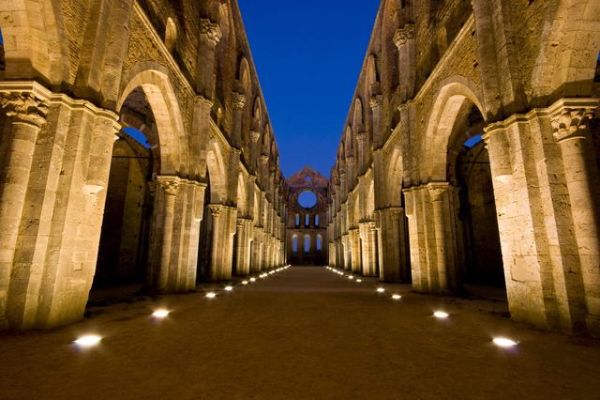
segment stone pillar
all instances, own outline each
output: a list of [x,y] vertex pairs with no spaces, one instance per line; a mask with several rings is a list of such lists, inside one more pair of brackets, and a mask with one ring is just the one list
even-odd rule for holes
[[210,280],[215,281],[223,281],[230,280],[232,276],[233,250],[233,241],[237,219],[237,209],[235,208],[220,204],[210,204],[209,209],[211,213],[213,221],[213,233],[211,255],[211,263]]
[[591,141],[590,122],[597,104],[586,106],[575,101],[571,104],[558,103],[553,110],[552,125],[554,129],[554,136],[560,147],[570,202],[573,221],[574,234],[577,244],[582,276],[584,285],[587,308],[586,324],[589,332],[594,336],[600,337],[600,260],[599,211],[600,200],[596,197],[599,192],[592,187],[592,182],[598,178],[592,171],[597,168],[593,155],[594,150]]
[[361,255],[360,236],[360,232],[358,228],[353,228],[349,230],[350,253],[351,269],[353,273],[358,274],[362,273],[361,268]]
[[382,95],[376,94],[371,97],[370,102],[370,106],[372,111],[373,119],[373,132],[374,148],[379,148],[383,145],[386,138],[383,131],[381,114],[382,110]]
[[233,132],[232,143],[235,148],[242,149],[242,130],[243,114],[246,104],[246,96],[241,93],[234,92],[232,95],[233,121]]
[[365,165],[366,153],[369,149],[366,149],[367,138],[365,132],[357,132],[356,136],[358,144],[358,158],[357,163],[358,161],[357,169],[358,175],[362,175],[364,173]]
[[445,293],[449,288],[448,280],[449,270],[449,261],[447,251],[452,244],[448,237],[445,211],[448,193],[448,183],[436,183],[427,185],[431,197],[431,201],[433,205],[433,213],[435,241],[435,245],[434,249],[428,249],[435,251],[435,255],[436,263],[435,267],[436,275],[434,281],[437,281],[438,290]]
[[164,194],[162,204],[163,210],[162,215],[163,219],[162,224],[162,241],[160,257],[160,265],[157,274],[157,279],[155,289],[161,293],[166,293],[168,289],[169,270],[170,270],[173,235],[174,218],[176,197],[179,189],[179,178],[175,177],[159,176],[157,180],[158,185]]
[[407,259],[404,246],[406,239],[404,229],[404,209],[400,207],[389,207],[376,211],[379,236],[379,253],[380,279],[386,282],[393,282],[402,280],[407,281],[408,271]]
[[399,60],[398,69],[400,73],[399,83],[400,91],[400,99],[402,103],[410,99],[414,96],[416,76],[416,59],[415,36],[415,29],[413,24],[407,24],[397,30],[394,36],[394,43],[398,49]]
[[237,265],[236,275],[245,276],[250,274],[250,261],[251,257],[250,252],[250,240],[252,225],[252,220],[248,218],[238,218],[237,223],[237,241],[236,245],[237,249],[236,253],[237,255],[236,265]]
[[5,154],[0,155],[3,162],[0,168],[0,207],[0,330],[10,324],[5,315],[7,305],[9,285],[13,274],[13,263],[25,200],[30,177],[36,141],[41,128],[46,122],[46,115],[49,107],[43,100],[30,93],[1,94],[0,104],[6,115],[7,119],[3,141],[7,142],[5,146]]
[[198,75],[196,87],[198,93],[208,100],[213,100],[215,91],[216,59],[215,49],[221,38],[222,34],[219,25],[213,22],[209,19],[200,19],[200,36],[198,52]]
[[538,134],[532,135],[529,124],[532,116],[516,115],[504,121],[486,127],[485,141],[489,152],[491,170],[493,181],[509,308],[513,319],[530,323],[540,327],[547,328],[556,326],[559,320],[556,299],[556,283],[549,256],[547,232],[544,222],[544,215],[539,191],[541,175],[538,170],[546,162],[538,147],[542,139]]
[[342,241],[344,261],[344,266],[343,266],[346,271],[351,271],[352,269],[351,253],[350,248],[351,247],[350,240],[350,235],[346,232],[342,237]]
[[377,276],[377,253],[376,249],[377,243],[377,230],[373,221],[364,221],[359,224],[360,233],[360,237],[362,241],[362,246],[361,250],[362,254],[362,274],[365,276]]

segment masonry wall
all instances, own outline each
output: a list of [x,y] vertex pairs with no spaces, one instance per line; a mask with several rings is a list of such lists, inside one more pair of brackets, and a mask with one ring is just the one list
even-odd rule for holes
[[[599,256],[597,186],[598,173],[597,120],[600,88],[595,80],[600,43],[597,1],[430,1],[383,1],[381,5],[342,137],[330,185],[329,213],[330,265],[393,281],[412,279],[414,290],[431,293],[464,293],[473,259],[489,270],[480,270],[482,276],[502,274],[512,318],[546,328],[599,335]],[[489,170],[476,172],[468,183],[456,178],[456,164],[465,140],[482,134],[485,144],[482,161],[489,159]],[[476,226],[463,217],[466,191],[470,213],[480,222]]]

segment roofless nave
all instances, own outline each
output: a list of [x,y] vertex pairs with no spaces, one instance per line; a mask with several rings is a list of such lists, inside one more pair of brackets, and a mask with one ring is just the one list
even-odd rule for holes
[[[280,171],[278,150],[235,0],[180,1],[18,0],[0,3],[4,61],[0,73],[3,138],[0,149],[0,327],[13,329],[48,328],[72,323],[82,318],[91,291],[108,286],[138,284],[161,294],[188,292],[204,281],[228,281],[285,265],[292,245],[286,228],[329,226],[318,237],[331,266],[387,282],[411,282],[414,290],[425,293],[460,293],[486,285],[505,290],[512,319],[549,329],[600,335],[600,248],[598,232],[600,139],[598,121],[599,90],[597,64],[600,41],[600,3],[592,0],[471,0],[382,1],[329,184],[327,213],[302,222],[287,211],[299,194],[291,191]],[[296,254],[314,250],[318,240],[305,245],[301,238],[294,246]]]

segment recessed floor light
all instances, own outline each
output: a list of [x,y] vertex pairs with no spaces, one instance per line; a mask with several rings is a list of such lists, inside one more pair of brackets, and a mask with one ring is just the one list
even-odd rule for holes
[[246,280],[244,280],[243,282],[242,280],[242,285],[247,285],[250,283]]
[[362,283],[362,279],[358,278],[360,279],[356,279],[357,284],[358,283]]
[[379,293],[383,293],[385,292],[385,288],[381,287],[380,287],[375,290]]
[[97,345],[101,342],[102,338],[102,337],[99,336],[94,334],[88,334],[90,335],[85,335],[80,337],[76,340],[73,342],[78,346],[84,348],[88,348],[93,347]]
[[397,294],[393,294],[392,297],[393,300],[399,300],[403,297],[401,295]]
[[252,277],[254,278],[250,278],[250,282],[254,283],[255,281],[256,283],[256,278]]
[[234,288],[231,286],[226,286],[224,289],[224,290],[229,292],[233,291]]
[[152,314],[153,317],[159,319],[163,319],[167,317],[170,313],[170,311],[165,309],[156,309]]
[[205,297],[210,299],[214,299],[217,296],[215,292],[208,292]]
[[511,339],[503,337],[497,337],[493,339],[493,343],[498,346],[504,348],[509,348],[517,346],[518,344],[517,342]]
[[450,316],[449,315],[447,312],[443,311],[435,311],[433,316],[439,319],[446,319]]

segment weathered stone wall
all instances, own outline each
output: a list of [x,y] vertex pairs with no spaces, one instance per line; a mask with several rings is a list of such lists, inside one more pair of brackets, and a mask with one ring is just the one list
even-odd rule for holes
[[[502,263],[509,305],[513,318],[544,327],[599,334],[600,247],[598,233],[598,149],[594,142],[600,85],[594,80],[600,43],[600,3],[591,1],[462,0],[382,1],[362,71],[351,105],[331,180],[329,220],[330,264],[371,275],[375,269],[382,280],[412,280],[415,289],[426,292],[462,292],[469,264],[478,259],[477,264]],[[485,140],[484,161],[489,157],[490,169],[476,179],[479,183],[458,180],[456,167],[464,140],[483,134]],[[496,232],[503,257],[486,260],[483,254],[498,253],[490,247]],[[461,218],[466,205],[479,223]],[[373,196],[374,218],[366,212]]]
[[[82,317],[96,270],[107,193],[111,204],[123,189],[121,221],[114,221],[121,233],[119,267],[129,271],[132,250],[137,240],[147,240],[144,250],[146,285],[153,290],[164,293],[183,292],[195,288],[199,265],[206,266],[202,279],[221,280],[279,266],[285,262],[285,183],[279,168],[279,156],[237,4],[234,0],[171,1],[165,0],[17,0],[0,4],[6,67],[0,70],[0,99],[6,140],[1,148],[0,211],[1,226],[0,327],[17,329],[58,326]],[[152,167],[149,175],[118,179],[119,163],[113,155],[115,139],[125,127],[135,128],[147,136]],[[140,217],[139,201],[145,191],[152,211],[145,239],[135,236]],[[201,222],[209,219],[211,239],[201,236]]]

